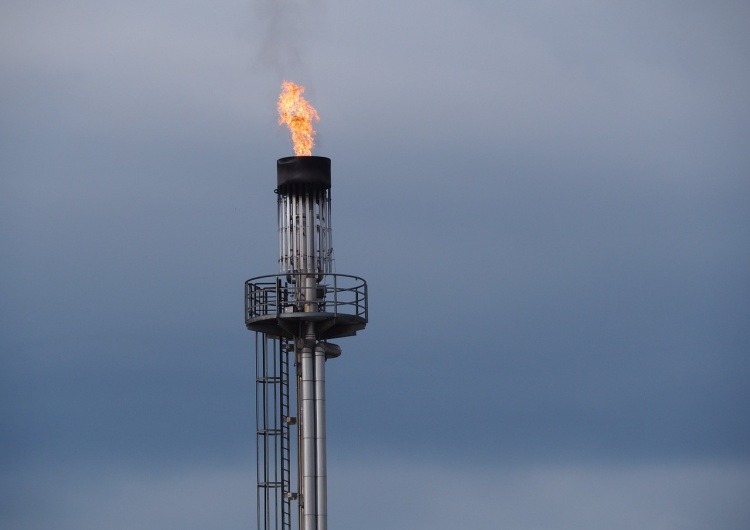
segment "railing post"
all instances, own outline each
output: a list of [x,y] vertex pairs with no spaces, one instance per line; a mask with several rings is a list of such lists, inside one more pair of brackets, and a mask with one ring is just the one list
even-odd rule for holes
[[333,274],[334,296],[334,317],[338,316],[338,292],[337,279],[337,275]]
[[281,279],[278,275],[276,278],[276,302],[275,304],[276,308],[275,312],[276,314],[277,319],[278,317],[280,312],[281,296]]
[[[363,301],[362,313],[365,320],[367,320],[367,284],[362,279],[362,294],[364,295],[362,299]],[[360,296],[359,295],[359,290],[358,293],[358,304],[360,303],[359,300]],[[359,312],[359,307],[358,310]]]

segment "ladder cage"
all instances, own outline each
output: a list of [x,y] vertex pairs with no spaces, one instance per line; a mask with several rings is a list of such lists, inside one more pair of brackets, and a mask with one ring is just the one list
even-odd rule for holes
[[256,333],[256,422],[257,526],[258,530],[292,530],[291,502],[294,495],[291,488],[293,477],[291,456],[295,449],[292,445],[293,438],[289,433],[294,422],[290,403],[294,403],[289,382],[290,368],[290,355],[294,356],[294,345],[293,341],[263,333]]

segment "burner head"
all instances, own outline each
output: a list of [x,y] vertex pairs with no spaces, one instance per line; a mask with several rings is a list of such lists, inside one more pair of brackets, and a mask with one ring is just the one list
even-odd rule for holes
[[277,184],[279,192],[284,192],[287,187],[296,184],[308,184],[326,189],[331,188],[331,161],[328,157],[312,156],[292,156],[278,159],[277,164]]

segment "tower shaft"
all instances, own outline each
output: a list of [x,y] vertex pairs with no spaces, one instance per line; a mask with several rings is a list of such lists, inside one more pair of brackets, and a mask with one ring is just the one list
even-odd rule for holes
[[[327,339],[354,335],[367,325],[367,284],[360,278],[332,273],[333,251],[332,246],[330,188],[330,158],[307,156],[281,158],[277,163],[277,190],[280,274],[253,278],[245,283],[245,318],[247,328],[257,332],[263,339],[256,342],[256,364],[259,368],[256,386],[258,426],[258,530],[291,530],[290,509],[293,499],[298,501],[298,530],[327,530],[326,361],[340,355],[341,349]],[[296,418],[290,410],[288,358],[292,344],[296,374]],[[289,430],[297,425],[296,452],[292,447]],[[293,463],[296,463],[297,491],[291,491]]]

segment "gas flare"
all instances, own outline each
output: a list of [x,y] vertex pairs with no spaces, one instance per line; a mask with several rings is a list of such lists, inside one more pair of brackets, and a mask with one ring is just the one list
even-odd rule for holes
[[313,120],[319,121],[318,113],[312,105],[303,97],[304,87],[288,81],[283,81],[282,87],[277,106],[279,114],[279,125],[286,124],[291,132],[296,156],[311,156],[314,143],[313,136],[316,134],[312,124]]

